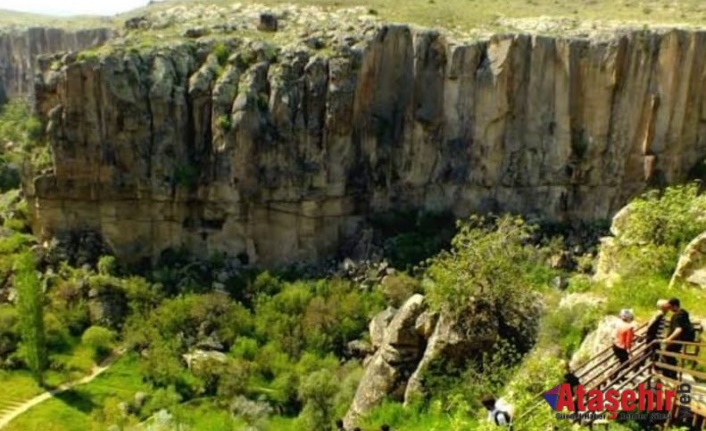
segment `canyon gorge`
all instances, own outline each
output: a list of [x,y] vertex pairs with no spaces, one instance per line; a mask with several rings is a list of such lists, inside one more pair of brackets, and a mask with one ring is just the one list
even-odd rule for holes
[[[496,35],[482,41],[458,43],[442,32],[403,25],[374,24],[340,35],[332,45],[306,37],[284,46],[255,37],[193,38],[133,47],[118,44],[95,52],[40,56],[33,95],[54,164],[24,183],[36,234],[46,238],[83,230],[96,231],[116,254],[126,260],[153,259],[166,249],[184,246],[201,257],[221,252],[269,265],[316,260],[331,254],[344,239],[357,235],[369,215],[396,209],[452,212],[459,217],[478,212],[512,212],[557,221],[608,219],[631,198],[651,186],[687,180],[706,155],[706,102],[704,88],[706,33],[698,31],[619,31],[602,38],[556,37],[525,34]],[[6,93],[20,93],[27,82],[12,78],[29,72],[25,56],[5,73]],[[68,36],[64,47],[73,50],[80,41],[105,39],[108,33],[94,29],[86,37]],[[7,45],[12,52],[25,48],[24,43]]]

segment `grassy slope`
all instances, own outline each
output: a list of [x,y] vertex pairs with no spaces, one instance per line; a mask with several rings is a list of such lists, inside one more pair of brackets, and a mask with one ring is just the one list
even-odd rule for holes
[[90,383],[68,391],[33,408],[26,414],[20,416],[7,427],[6,431],[83,431],[93,429],[94,423],[91,416],[94,410],[100,410],[106,399],[110,397],[117,397],[123,400],[131,400],[136,392],[149,390],[142,381],[134,357],[128,356],[116,362],[110,369]]
[[[294,4],[300,6],[310,5],[331,8],[362,6],[375,12],[380,18],[391,21],[412,23],[428,26],[465,29],[486,28],[499,28],[494,22],[499,18],[532,18],[541,17],[607,21],[633,21],[643,23],[683,24],[702,25],[706,22],[706,4],[701,0],[682,0],[678,2],[667,0],[509,0],[502,2],[491,0],[262,0],[257,2],[266,5]],[[237,2],[233,0],[171,0],[162,3],[158,3],[110,18],[90,17],[58,18],[19,12],[0,10],[0,26],[13,24],[25,26],[34,25],[50,25],[66,27],[88,27],[108,25],[111,21],[118,26],[127,18],[139,15],[147,11],[158,11],[162,8],[183,4],[212,4],[227,6]],[[240,1],[247,4],[255,2]]]
[[109,18],[86,16],[79,16],[67,18],[48,16],[9,10],[0,8],[0,27],[11,26],[25,27],[34,26],[48,26],[66,28],[89,28],[109,25],[113,20]]
[[623,0],[508,0],[501,2],[490,0],[369,0],[362,1],[354,0],[263,0],[262,4],[280,4],[285,3],[326,6],[356,6],[360,5],[377,10],[380,17],[394,21],[415,23],[430,26],[473,28],[486,26],[499,17],[520,18],[544,16],[555,17],[570,17],[595,20],[636,20],[650,22],[679,23],[684,22],[700,24],[706,23],[706,4],[700,0],[685,0],[678,2],[667,0],[651,0],[645,1]]

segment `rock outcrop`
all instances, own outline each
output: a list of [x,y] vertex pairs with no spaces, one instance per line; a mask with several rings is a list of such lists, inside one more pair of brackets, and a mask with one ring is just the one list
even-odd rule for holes
[[630,244],[635,244],[636,240],[624,234],[631,222],[632,208],[630,203],[616,212],[612,219],[610,229],[611,236],[607,236],[600,238],[600,251],[597,256],[593,278],[593,282],[604,282],[608,285],[611,285],[619,279],[624,270],[621,266],[620,261],[620,255],[624,246]]
[[678,261],[677,266],[670,282],[670,288],[683,284],[702,288],[706,288],[706,231],[692,240],[687,246]]
[[[424,352],[424,340],[416,330],[415,325],[416,320],[425,311],[426,305],[423,295],[416,294],[409,298],[394,316],[385,329],[384,336],[371,359],[367,362],[364,375],[358,387],[353,401],[344,419],[344,423],[347,429],[352,429],[360,415],[368,412],[385,398],[390,395],[401,400],[404,395],[407,381],[415,369]],[[371,324],[371,332],[373,332],[373,322],[376,326],[382,321],[386,321],[390,311],[385,309]]]
[[104,43],[111,35],[111,30],[105,28],[87,29],[74,31],[56,28],[35,27],[23,30],[0,31],[0,105],[5,100],[19,96],[32,96],[34,89],[34,68],[35,60],[38,55],[69,51],[78,51]]
[[149,49],[118,49],[102,58],[69,58],[61,68],[51,68],[57,58],[43,59],[36,97],[54,159],[54,170],[37,178],[27,192],[35,212],[34,230],[43,237],[85,227],[99,232],[121,259],[153,258],[166,248],[185,245],[199,256],[221,251],[267,264],[320,259],[357,231],[359,223],[369,213],[403,207],[452,211],[458,216],[485,210],[518,212],[556,220],[605,220],[650,183],[683,181],[691,167],[706,156],[706,84],[701,78],[706,71],[706,33],[673,30],[665,33],[629,32],[607,40],[569,39],[510,34],[468,44],[456,44],[437,31],[419,30],[400,25],[383,25],[359,36],[342,36],[321,51],[305,41],[284,48],[236,38],[227,45],[228,57],[210,41],[201,39]]
[[407,403],[426,398],[429,394],[428,379],[435,365],[465,367],[470,362],[483,360],[483,355],[497,351],[503,339],[512,343],[518,334],[524,338],[524,346],[518,345],[519,353],[525,353],[533,345],[542,305],[539,297],[528,295],[528,301],[521,303],[522,310],[497,310],[480,300],[474,302],[459,316],[455,317],[449,314],[428,309],[426,300],[421,294],[414,294],[397,310],[389,308],[381,312],[371,320],[369,328],[373,353],[364,360],[365,371],[344,421],[348,430],[357,425],[358,418],[367,413],[386,398]]
[[614,338],[616,328],[621,319],[615,316],[605,316],[601,322],[597,326],[595,330],[588,334],[572,357],[570,364],[571,369],[576,369],[581,366],[584,362],[611,346]]

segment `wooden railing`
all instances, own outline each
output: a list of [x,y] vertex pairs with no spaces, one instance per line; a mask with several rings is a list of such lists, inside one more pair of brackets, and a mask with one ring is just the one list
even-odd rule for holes
[[[605,374],[597,372],[602,365],[613,372],[619,366],[619,362],[614,355],[612,345],[600,351],[596,354],[571,371],[576,375],[583,386],[585,387],[603,374]],[[517,419],[519,422],[526,421],[532,422],[538,416],[529,416],[534,414],[541,408],[545,408],[545,402],[542,395],[545,393],[541,392],[533,397],[538,399],[534,404],[520,414]],[[639,351],[644,344],[644,336],[646,332],[648,323],[645,323],[638,326],[635,331],[636,338],[636,342],[633,354]]]
[[[658,381],[667,387],[674,388],[684,383],[684,372],[694,378],[706,382],[706,372],[694,370],[701,364],[706,370],[706,360],[699,357],[701,347],[706,347],[706,343],[675,341],[671,343],[683,345],[683,353],[671,352],[661,348],[661,339],[647,343],[644,336],[648,324],[642,324],[636,330],[636,342],[630,359],[622,365],[614,356],[611,346],[599,352],[573,371],[584,388],[584,398],[591,389],[605,390],[611,387],[618,390],[638,388],[640,384],[653,384]],[[691,426],[706,427],[706,383],[702,387],[689,382],[692,390],[691,401],[688,406],[675,402],[665,427],[671,425],[676,417],[687,408],[691,417]],[[542,393],[537,395],[538,401],[518,416],[518,423],[533,424],[539,415],[535,415],[539,408],[545,408]],[[670,379],[662,374],[665,370],[677,372],[677,379]],[[678,362],[676,366],[668,364],[663,360],[668,357],[674,358]],[[695,325],[698,340],[703,329],[700,325]],[[593,421],[583,423],[592,428]]]
[[[682,385],[686,383],[690,384],[689,403],[682,403],[680,397],[676,397],[673,408],[664,427],[670,426],[680,416],[683,422],[687,422],[693,427],[703,428],[706,424],[706,384],[699,384],[706,381],[706,372],[694,369],[699,366],[706,367],[706,359],[699,357],[700,351],[706,344],[702,342],[692,342],[674,341],[670,343],[683,346],[681,350],[687,353],[670,351],[665,349],[658,350],[659,359],[653,363],[653,378],[672,390],[676,390]],[[676,378],[664,376],[664,370],[676,373]],[[676,365],[665,363],[666,358],[674,358]],[[684,374],[688,374],[690,378],[685,380]]]

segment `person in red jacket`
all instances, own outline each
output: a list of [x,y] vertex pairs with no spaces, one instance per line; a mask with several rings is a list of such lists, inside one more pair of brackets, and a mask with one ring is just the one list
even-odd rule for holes
[[[635,335],[635,331],[632,322],[634,318],[632,311],[627,309],[622,309],[619,315],[621,320],[616,327],[612,348],[615,356],[618,360],[621,366],[629,360],[632,355],[632,346]],[[619,370],[612,376],[611,380],[615,379],[618,374],[625,370]]]

